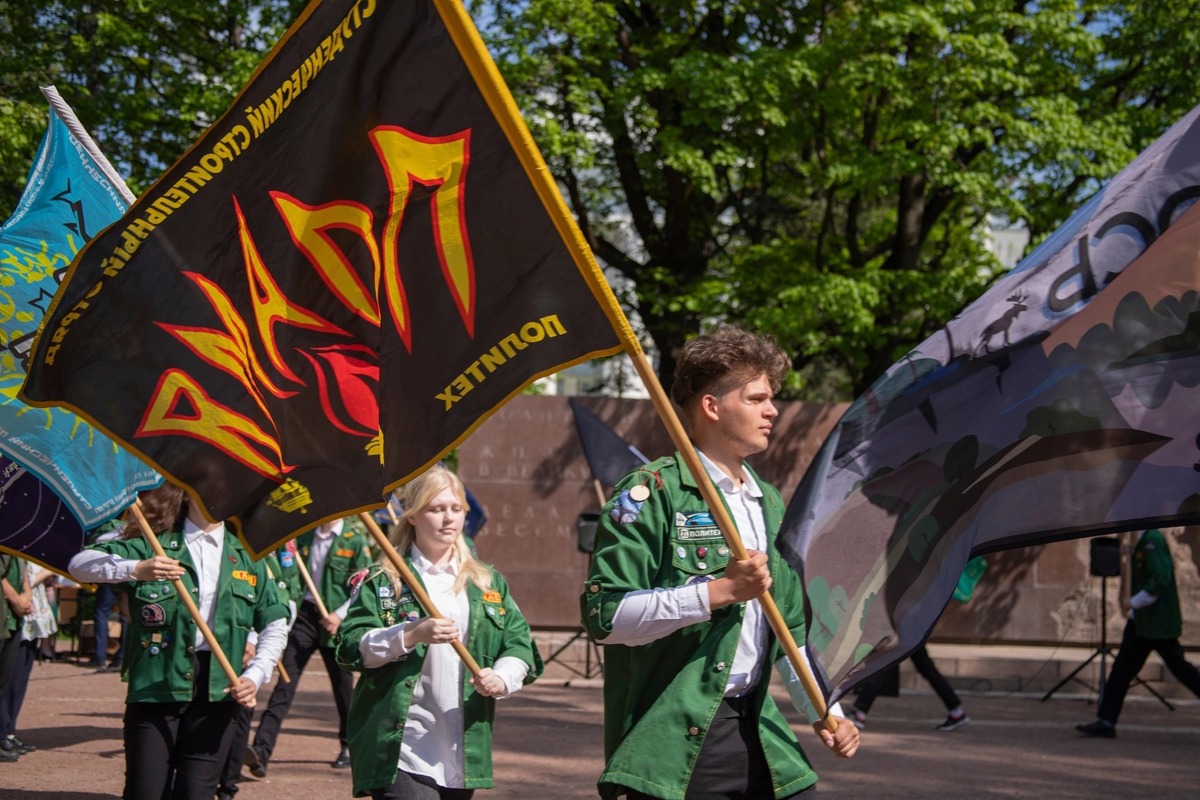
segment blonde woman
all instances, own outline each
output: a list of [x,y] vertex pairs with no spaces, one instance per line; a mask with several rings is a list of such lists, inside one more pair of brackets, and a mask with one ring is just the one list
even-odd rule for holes
[[[406,560],[443,618],[429,618],[387,560],[369,572],[337,635],[337,658],[344,668],[361,672],[351,701],[349,742],[354,795],[386,800],[469,800],[476,789],[492,787],[491,730],[495,700],[510,695],[540,675],[542,663],[528,626],[498,570],[473,558],[462,533],[467,507],[464,487],[458,477],[445,468],[435,467],[401,489],[404,511],[391,535],[391,543]],[[449,643],[460,639],[483,669],[473,678]]]

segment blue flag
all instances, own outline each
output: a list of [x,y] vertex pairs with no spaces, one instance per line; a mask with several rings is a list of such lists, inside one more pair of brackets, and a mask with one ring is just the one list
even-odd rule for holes
[[133,197],[53,88],[44,90],[51,104],[50,121],[29,175],[27,185],[13,216],[0,228],[0,289],[7,307],[0,320],[0,451],[48,484],[84,528],[92,528],[113,517],[135,500],[137,491],[160,485],[161,477],[75,413],[59,408],[34,408],[16,398],[26,374],[29,347],[63,275],[83,244],[121,216]]
[[810,605],[809,654],[830,700],[910,654],[927,637],[973,555],[1061,539],[1200,522],[1200,256],[1200,108],[1175,125],[984,295],[892,367],[853,403],[831,433],[792,498],[780,546],[801,574]]

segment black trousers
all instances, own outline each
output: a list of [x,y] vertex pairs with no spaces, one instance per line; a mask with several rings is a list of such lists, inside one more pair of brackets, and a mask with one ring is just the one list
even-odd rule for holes
[[[685,800],[761,800],[774,798],[773,780],[763,751],[758,729],[758,717],[752,697],[723,699],[707,732],[686,790]],[[653,796],[630,790],[627,795],[630,800],[653,800]],[[798,792],[787,800],[800,797]]]
[[1177,639],[1148,639],[1136,635],[1134,620],[1130,619],[1125,627],[1121,644],[1113,662],[1098,709],[1098,718],[1115,725],[1119,716],[1129,687],[1144,665],[1151,652],[1157,652],[1171,673],[1200,698],[1200,671],[1186,660],[1182,647]]
[[233,722],[232,727],[231,741],[228,750],[228,754],[223,768],[218,786],[218,790],[231,795],[236,794],[238,790],[237,784],[240,780],[245,753],[249,740],[249,735],[253,714],[253,709],[239,705],[239,711]]
[[253,744],[263,750],[268,757],[273,753],[280,729],[294,701],[302,672],[313,654],[319,651],[330,679],[339,721],[338,735],[341,746],[346,748],[348,715],[353,685],[352,675],[337,665],[333,648],[319,645],[324,631],[319,626],[319,614],[314,603],[306,601],[300,605],[295,623],[291,629],[281,662],[291,678],[291,682],[278,681],[260,720]]
[[425,776],[411,774],[400,770],[395,781],[391,787],[369,790],[373,800],[471,800],[475,790],[439,787],[434,780]]
[[[949,712],[961,706],[959,698],[944,676],[939,672],[927,651],[926,647],[923,645],[909,657],[917,671],[931,686]],[[854,702],[854,707],[866,714],[884,686],[885,677],[882,673],[868,680],[861,688]]]
[[195,673],[198,698],[182,703],[131,703],[126,705],[123,734],[126,754],[126,779],[123,800],[211,800],[215,795],[232,733],[232,724],[241,706],[233,701],[210,702],[206,699],[211,653],[198,653]]

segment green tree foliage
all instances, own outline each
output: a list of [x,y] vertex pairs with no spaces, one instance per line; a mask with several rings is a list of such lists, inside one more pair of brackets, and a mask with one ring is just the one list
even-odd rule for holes
[[47,118],[47,105],[37,87],[54,84],[134,192],[140,192],[170,166],[225,109],[304,4],[301,0],[112,0],[91,3],[82,0],[0,0],[0,219],[8,217],[16,203]]
[[[1199,0],[1124,3],[1089,0],[949,0],[945,2],[716,2],[691,0],[466,0],[597,256],[626,279],[615,287],[662,354],[660,373],[669,378],[677,349],[687,337],[718,321],[735,321],[775,333],[797,358],[790,394],[811,399],[845,399],[862,391],[883,370],[974,298],[999,270],[983,239],[987,219],[1022,222],[1038,238],[1053,230],[1073,209],[1197,101],[1193,78],[1200,56]],[[227,106],[286,26],[305,5],[304,0],[0,0],[0,220],[14,207],[47,116],[38,85],[55,84],[136,193],[146,188]]]
[[984,241],[988,219],[1024,222],[1036,238],[1044,235],[1197,101],[1191,81],[1200,55],[1195,3],[1111,3],[1086,0],[903,2],[699,2],[695,0],[475,0],[470,5],[596,255],[632,283],[626,299],[663,355],[660,373],[669,378],[676,350],[687,337],[715,321],[735,321],[773,332],[795,355],[799,368],[791,392],[812,399],[842,399],[861,392],[876,376],[980,293],[1001,269]]

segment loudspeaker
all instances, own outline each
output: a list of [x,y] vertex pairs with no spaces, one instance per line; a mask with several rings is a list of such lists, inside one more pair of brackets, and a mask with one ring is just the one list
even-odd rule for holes
[[1119,540],[1115,537],[1099,537],[1091,539],[1090,556],[1090,575],[1098,577],[1119,577],[1121,564],[1120,559]]
[[590,554],[594,552],[594,543],[598,522],[601,514],[597,512],[584,512],[579,515],[576,522],[577,532],[577,545],[580,552]]

